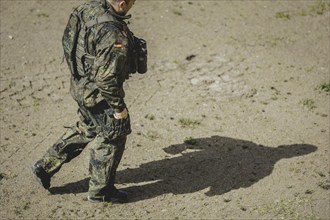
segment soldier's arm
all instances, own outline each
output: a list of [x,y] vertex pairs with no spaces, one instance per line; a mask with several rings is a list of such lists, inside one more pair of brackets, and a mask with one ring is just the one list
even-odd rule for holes
[[121,75],[125,67],[127,56],[127,49],[124,44],[125,39],[118,33],[109,30],[109,31],[99,37],[96,47],[97,54],[96,55],[95,64],[98,68],[95,75],[95,81],[103,97],[112,108],[114,109],[115,113],[121,113],[126,110],[126,106],[124,100],[124,93],[122,87]]

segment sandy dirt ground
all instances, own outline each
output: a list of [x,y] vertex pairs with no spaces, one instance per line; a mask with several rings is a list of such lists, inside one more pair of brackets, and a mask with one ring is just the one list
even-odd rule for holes
[[274,1],[232,1],[138,0],[131,12],[133,16],[129,25],[134,34],[147,39],[149,52],[149,69],[146,75],[133,75],[125,85],[127,96],[126,101],[131,113],[133,133],[129,136],[126,150],[118,171],[117,187],[129,192],[129,204],[95,204],[87,202],[89,149],[84,150],[81,155],[62,167],[61,171],[52,178],[50,191],[46,191],[37,184],[31,173],[31,167],[60,136],[66,127],[77,122],[76,105],[69,94],[69,72],[63,59],[61,39],[70,11],[84,1],[62,0],[0,0],[1,73],[0,78],[0,125],[1,129],[0,146],[0,219],[329,219],[329,173],[329,120],[330,48],[329,44],[330,22],[329,1],[310,0]]

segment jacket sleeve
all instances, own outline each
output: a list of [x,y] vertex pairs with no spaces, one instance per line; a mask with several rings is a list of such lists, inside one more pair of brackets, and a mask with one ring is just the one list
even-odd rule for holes
[[95,82],[98,87],[100,92],[102,96],[111,107],[118,113],[123,111],[126,107],[124,100],[125,94],[123,88],[123,80],[122,80],[127,59],[128,48],[127,39],[118,31],[109,30],[105,29],[104,34],[100,34],[97,40],[96,49],[96,58],[94,63],[97,68],[95,71]]

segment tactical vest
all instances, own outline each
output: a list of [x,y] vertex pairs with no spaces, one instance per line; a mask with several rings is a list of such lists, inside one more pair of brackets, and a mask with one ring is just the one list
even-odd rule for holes
[[[94,64],[95,57],[87,52],[87,33],[93,26],[107,22],[114,27],[121,29],[122,25],[119,21],[115,21],[113,17],[106,9],[102,8],[99,1],[91,1],[80,6],[75,9],[70,16],[68,23],[64,31],[62,42],[65,58],[70,69],[71,75],[71,85],[70,92],[72,96],[78,103],[81,106],[91,107],[101,100],[102,98],[99,93],[96,85],[91,78],[91,71]],[[98,13],[103,10],[105,10],[103,14],[97,17],[93,16],[90,20],[84,20],[83,13],[88,9],[95,9]]]

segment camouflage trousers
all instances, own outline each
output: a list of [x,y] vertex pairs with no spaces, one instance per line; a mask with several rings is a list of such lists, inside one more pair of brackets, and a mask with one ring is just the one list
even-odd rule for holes
[[79,155],[90,142],[91,152],[89,166],[89,170],[91,178],[89,182],[89,195],[95,198],[104,196],[114,187],[116,172],[124,151],[127,136],[130,132],[130,124],[129,117],[125,122],[126,127],[129,126],[124,133],[117,135],[116,128],[116,123],[114,124],[112,119],[107,121],[108,115],[103,113],[103,109],[97,116],[101,116],[101,126],[95,126],[90,121],[83,117],[81,121],[77,122],[75,126],[68,128],[58,141],[52,146],[48,150],[42,159],[42,166],[48,174],[53,175],[60,170],[61,166]]

